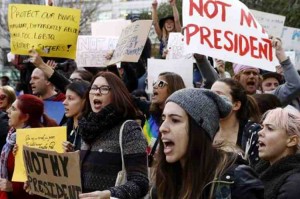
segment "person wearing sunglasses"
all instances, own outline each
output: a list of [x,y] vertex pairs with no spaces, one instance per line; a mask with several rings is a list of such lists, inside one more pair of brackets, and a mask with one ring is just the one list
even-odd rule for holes
[[[86,94],[86,99],[81,119],[79,119],[79,128],[82,141],[80,153],[81,153],[81,170],[83,194],[78,195],[80,199],[95,198],[108,198],[112,197],[119,198],[127,198],[134,199],[141,198],[147,194],[149,185],[147,166],[147,156],[146,151],[147,143],[144,137],[140,125],[134,120],[141,114],[135,106],[131,96],[122,80],[117,76],[110,72],[100,72],[94,78],[91,83],[91,87]],[[127,182],[120,186],[115,186],[118,173],[122,167],[121,153],[119,139],[121,127],[126,120],[122,133],[122,146],[124,153],[124,160],[127,177]]]
[[161,124],[161,115],[165,104],[165,100],[174,92],[181,89],[185,88],[184,82],[180,75],[172,72],[164,72],[159,74],[158,78],[153,84],[153,91],[150,108],[149,115],[147,115],[147,119],[143,128],[144,135],[147,139],[148,143],[147,154],[148,152],[149,166],[153,165],[152,164],[153,160],[154,153],[155,154],[158,143],[159,127],[160,122]]
[[14,89],[12,87],[8,86],[0,86],[0,110],[1,110],[6,112],[10,107],[15,100],[16,99],[16,95]]
[[13,88],[9,86],[0,86],[0,148],[1,150],[6,141],[6,136],[9,129],[8,124],[8,120],[7,111],[11,106],[14,101],[15,101],[16,97],[16,96],[15,92]]

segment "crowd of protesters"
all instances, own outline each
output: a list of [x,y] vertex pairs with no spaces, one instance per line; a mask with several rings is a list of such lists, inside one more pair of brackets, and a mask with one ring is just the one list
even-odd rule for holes
[[[103,68],[77,68],[73,60],[40,57],[34,49],[29,52],[29,57],[16,55],[13,63],[21,72],[21,80],[16,89],[10,86],[8,76],[1,77],[0,96],[0,199],[42,198],[31,194],[26,183],[11,182],[14,168],[14,155],[18,152],[16,144],[16,129],[61,126],[67,126],[67,140],[61,144],[65,152],[80,151],[81,180],[83,193],[79,194],[80,199],[106,199],[110,198],[131,199],[146,198],[171,199],[222,199],[229,198],[262,199],[295,199],[300,197],[300,155],[300,76],[290,59],[285,53],[284,45],[280,39],[270,36],[279,64],[277,72],[270,72],[242,63],[232,63],[233,74],[225,70],[225,61],[198,54],[192,55],[196,62],[195,74],[199,71],[202,79],[201,84],[194,84],[195,88],[187,88],[182,77],[178,74],[168,71],[160,73],[153,84],[152,93],[147,93],[146,87],[147,75],[147,60],[152,55],[148,40],[138,63],[121,63],[121,69],[114,65]],[[152,17],[154,27],[160,41],[160,58],[166,58],[168,38],[171,32],[181,32],[181,25],[175,0],[169,0],[173,15],[158,19],[157,12],[158,2],[154,0],[152,4]],[[64,116],[58,123],[45,114],[44,103],[48,101],[61,102],[65,109]],[[116,185],[117,175],[124,165],[128,179],[123,185]],[[122,143],[118,142],[121,134]]]

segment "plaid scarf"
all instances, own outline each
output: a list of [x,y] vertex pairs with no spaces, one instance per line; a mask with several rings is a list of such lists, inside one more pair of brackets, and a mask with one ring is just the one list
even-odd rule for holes
[[6,138],[6,144],[3,146],[0,158],[0,177],[6,179],[8,179],[7,162],[9,154],[14,146],[14,145],[16,142],[16,130],[13,128],[11,128],[8,133],[7,137]]

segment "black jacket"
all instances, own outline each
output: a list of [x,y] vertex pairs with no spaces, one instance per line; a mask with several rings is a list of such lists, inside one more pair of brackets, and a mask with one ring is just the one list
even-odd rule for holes
[[295,155],[285,157],[271,165],[268,162],[262,161],[256,166],[256,169],[259,174],[260,178],[263,182],[265,187],[265,199],[300,199],[300,191],[299,187],[300,183],[300,153]]
[[6,142],[6,137],[9,129],[8,122],[8,117],[6,112],[0,111],[0,150],[2,150],[2,148]]

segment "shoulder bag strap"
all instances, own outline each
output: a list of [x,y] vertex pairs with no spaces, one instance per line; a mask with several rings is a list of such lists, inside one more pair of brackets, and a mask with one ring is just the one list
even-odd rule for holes
[[133,120],[126,120],[122,125],[120,129],[119,136],[119,142],[121,154],[122,164],[122,170],[125,170],[125,166],[123,152],[122,139],[123,131],[124,127],[127,122],[131,121]]

